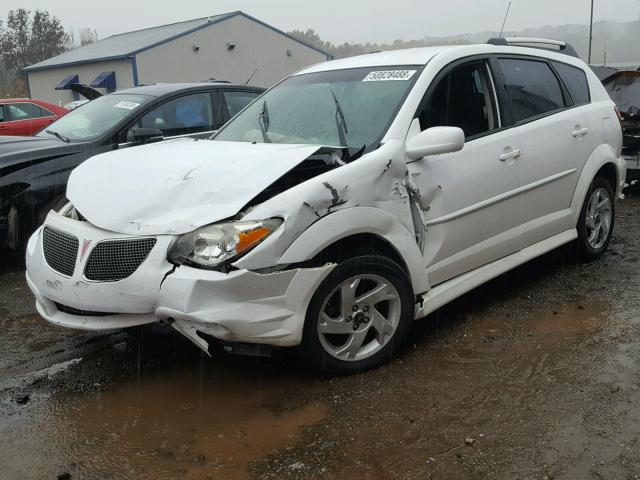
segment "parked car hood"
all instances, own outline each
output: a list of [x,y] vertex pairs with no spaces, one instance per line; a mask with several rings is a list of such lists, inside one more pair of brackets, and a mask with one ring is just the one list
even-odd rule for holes
[[122,234],[139,235],[183,234],[202,226],[233,217],[258,194],[286,173],[318,150],[320,146],[245,143],[184,139],[180,139],[131,149],[124,149],[96,156],[84,162],[71,173],[67,189],[67,196],[81,215],[97,227]]
[[83,151],[87,148],[88,143],[66,143],[55,138],[30,137],[12,136],[0,136],[0,176],[20,169],[23,164],[26,166],[35,162],[42,162]]

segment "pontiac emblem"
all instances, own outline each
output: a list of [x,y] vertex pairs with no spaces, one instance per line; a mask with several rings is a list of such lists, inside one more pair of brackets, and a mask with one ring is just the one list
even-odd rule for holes
[[82,261],[86,254],[92,242],[91,240],[84,239],[83,242],[81,249],[81,252],[80,261]]

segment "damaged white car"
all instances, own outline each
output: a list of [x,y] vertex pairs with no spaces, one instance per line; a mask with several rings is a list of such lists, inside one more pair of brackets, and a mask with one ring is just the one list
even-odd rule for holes
[[606,249],[613,231],[615,204],[625,180],[621,129],[613,104],[599,80],[582,61],[561,51],[504,44],[440,47],[378,53],[316,65],[287,78],[242,111],[211,140],[181,139],[99,155],[83,163],[71,174],[67,194],[70,203],[59,212],[52,212],[28,243],[26,276],[41,315],[54,325],[99,331],[165,321],[208,352],[213,344],[232,349],[249,344],[280,347],[301,346],[311,364],[340,374],[361,371],[386,362],[403,342],[413,322],[477,286],[556,247],[574,241],[585,259],[597,259]]

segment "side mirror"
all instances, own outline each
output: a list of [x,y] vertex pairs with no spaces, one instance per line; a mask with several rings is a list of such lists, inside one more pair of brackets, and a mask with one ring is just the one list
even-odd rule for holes
[[418,160],[426,156],[438,155],[460,151],[464,147],[465,137],[463,130],[457,127],[433,127],[423,131],[406,142],[406,152],[409,158],[413,161]]
[[136,128],[131,131],[133,135],[133,142],[142,144],[155,142],[164,140],[164,135],[162,131],[158,129],[150,128]]

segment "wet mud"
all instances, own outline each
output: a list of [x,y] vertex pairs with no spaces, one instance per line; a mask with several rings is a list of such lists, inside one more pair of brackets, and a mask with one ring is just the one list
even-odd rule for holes
[[481,287],[415,325],[409,345],[392,364],[355,377],[327,379],[312,375],[294,353],[286,352],[271,359],[220,356],[210,359],[174,333],[156,327],[94,335],[54,328],[37,317],[20,271],[0,274],[0,458],[0,479],[54,479],[66,473],[73,479],[468,479],[632,479],[640,477],[640,208],[640,193],[635,191],[619,205],[617,229],[608,254],[598,263],[576,263],[569,248],[557,250]]

